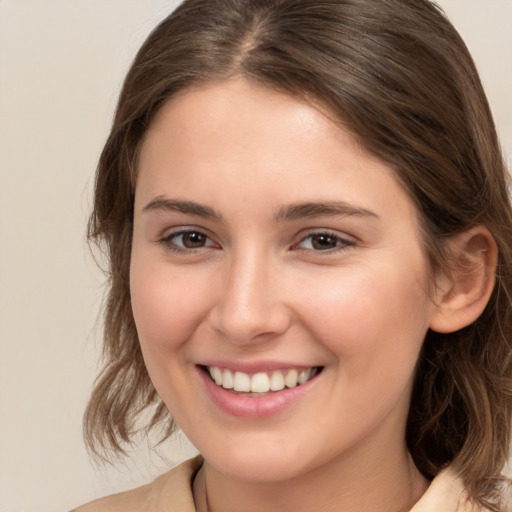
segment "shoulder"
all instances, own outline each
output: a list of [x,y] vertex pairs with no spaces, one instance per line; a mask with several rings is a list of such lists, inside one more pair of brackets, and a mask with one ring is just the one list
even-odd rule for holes
[[426,492],[410,512],[491,512],[485,509],[482,509],[471,503],[468,499],[468,495],[463,482],[449,466],[435,477]]
[[71,511],[72,512],[129,512],[142,511],[146,509],[145,504],[150,493],[150,488],[152,484],[150,484],[135,489],[104,497],[83,505]]
[[193,479],[202,463],[202,458],[198,456],[185,462],[168,472],[162,475],[149,484],[124,492],[102,498],[81,506],[70,512],[176,512],[195,512],[191,487]]

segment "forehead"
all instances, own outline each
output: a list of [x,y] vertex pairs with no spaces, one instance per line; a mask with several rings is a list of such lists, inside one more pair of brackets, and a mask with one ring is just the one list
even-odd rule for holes
[[[393,196],[405,194],[395,178],[391,168],[365,151],[353,136],[324,109],[293,96],[237,78],[218,82],[204,83],[184,91],[166,103],[157,114],[147,133],[140,156],[137,196],[154,197],[172,192],[173,196],[194,193],[201,201],[211,198],[214,191],[234,200],[237,193],[248,196],[257,190],[266,197],[268,203],[307,201],[311,199],[342,200],[387,204],[388,209],[396,205]],[[402,198],[409,208],[408,198]]]
[[[305,100],[289,93],[280,91],[240,77],[235,77],[225,80],[201,82],[180,92],[169,100],[160,108],[151,124],[147,135],[159,129],[166,123],[170,134],[172,120],[180,120],[174,135],[185,137],[210,136],[227,141],[234,138],[249,136],[257,142],[270,138],[275,141],[276,145],[286,140],[287,135],[298,135],[300,130],[309,137],[316,131],[330,125],[336,125],[344,131],[343,123],[332,121],[336,118],[318,102]],[[356,138],[351,141],[356,146]],[[285,149],[282,145],[281,152]]]

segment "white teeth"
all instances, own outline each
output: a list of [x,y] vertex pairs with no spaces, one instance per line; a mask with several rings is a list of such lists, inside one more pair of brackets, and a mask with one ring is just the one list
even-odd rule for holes
[[241,372],[235,372],[234,377],[234,385],[233,387],[235,391],[242,392],[251,392],[251,378],[248,374]]
[[286,387],[291,388],[296,387],[298,383],[298,371],[296,370],[290,370],[286,376],[285,379],[285,383]]
[[222,386],[226,389],[232,389],[234,386],[234,381],[232,372],[228,370],[224,370],[222,373]]
[[217,385],[222,385],[223,379],[222,371],[218,368],[216,367],[212,367],[214,368],[210,368],[210,374],[215,381]]
[[285,381],[282,372],[278,371],[274,371],[270,379],[270,390],[275,391],[279,391],[285,388]]
[[299,373],[298,378],[298,382],[299,384],[303,384],[308,381],[311,377],[312,373],[312,369],[310,367],[309,369],[303,370]]
[[207,367],[210,375],[217,385],[227,389],[232,389],[237,392],[256,393],[267,393],[270,391],[280,391],[285,388],[292,388],[305,383],[315,376],[318,372],[318,368],[310,368],[299,370],[295,369],[291,369],[287,371],[260,372],[252,375],[239,371],[233,372],[227,369],[222,369],[218,367]]
[[270,383],[268,375],[265,373],[257,373],[252,376],[251,381],[251,392],[264,393],[270,391]]

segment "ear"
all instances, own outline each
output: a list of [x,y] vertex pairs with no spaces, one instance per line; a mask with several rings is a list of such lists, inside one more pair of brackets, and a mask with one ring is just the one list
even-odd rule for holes
[[448,250],[451,260],[449,265],[450,269],[436,278],[436,291],[434,299],[437,307],[431,318],[430,327],[433,331],[444,333],[454,332],[473,323],[483,312],[491,296],[495,283],[495,274],[497,263],[497,249],[493,237],[484,226],[477,226],[454,237],[448,241]]

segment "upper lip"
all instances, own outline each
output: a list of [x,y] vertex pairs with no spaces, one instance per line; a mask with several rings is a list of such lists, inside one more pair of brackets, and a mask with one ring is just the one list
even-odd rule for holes
[[298,370],[317,367],[322,365],[287,362],[271,360],[241,361],[211,360],[199,362],[199,366],[216,367],[233,371],[238,371],[250,374],[256,374],[254,373],[282,370],[296,369]]

